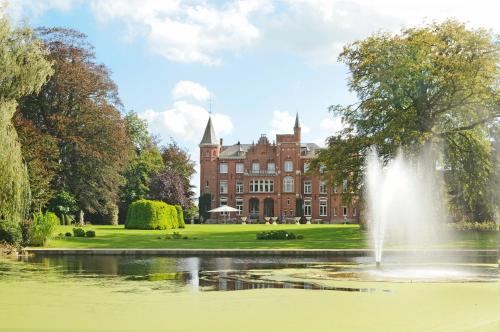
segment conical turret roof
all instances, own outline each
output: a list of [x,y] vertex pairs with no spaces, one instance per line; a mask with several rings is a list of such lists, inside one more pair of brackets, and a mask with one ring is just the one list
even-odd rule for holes
[[212,122],[211,117],[209,117],[203,137],[200,143],[200,145],[219,145]]

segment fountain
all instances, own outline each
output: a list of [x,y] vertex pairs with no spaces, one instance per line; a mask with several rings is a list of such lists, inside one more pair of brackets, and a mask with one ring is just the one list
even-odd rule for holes
[[375,151],[371,151],[367,159],[366,167],[367,213],[376,266],[380,267],[383,257],[384,249],[388,244],[411,249],[415,257],[437,243],[436,231],[439,224],[445,220],[445,210],[442,206],[440,196],[441,190],[439,177],[435,167],[434,159],[429,147],[413,158],[406,157],[401,151],[396,157],[385,165]]

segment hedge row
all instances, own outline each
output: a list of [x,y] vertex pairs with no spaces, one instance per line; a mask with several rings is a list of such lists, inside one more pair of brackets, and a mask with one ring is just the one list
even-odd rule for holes
[[130,229],[167,229],[184,228],[184,223],[182,209],[180,206],[173,206],[161,201],[147,200],[143,199],[135,202],[129,205],[125,224],[125,228]]

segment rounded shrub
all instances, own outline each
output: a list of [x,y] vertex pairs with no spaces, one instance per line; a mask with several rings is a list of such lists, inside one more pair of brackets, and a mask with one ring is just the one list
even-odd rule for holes
[[88,237],[95,237],[96,235],[95,231],[93,230],[88,230],[85,232],[85,236]]
[[81,228],[73,228],[73,236],[76,237],[85,237],[85,230]]
[[171,229],[178,228],[179,225],[177,209],[173,206],[161,201],[146,200],[142,199],[130,204],[128,208],[125,224],[125,228],[130,229]]

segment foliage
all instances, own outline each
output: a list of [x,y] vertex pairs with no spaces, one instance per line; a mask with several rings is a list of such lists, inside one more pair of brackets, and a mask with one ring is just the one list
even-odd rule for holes
[[71,237],[72,235],[72,233],[68,232],[67,232],[63,235],[66,237]]
[[[483,29],[472,30],[457,21],[450,20],[421,27],[402,30],[400,34],[379,33],[346,46],[338,59],[347,65],[350,71],[349,88],[357,94],[359,102],[348,106],[337,105],[329,107],[333,114],[342,118],[345,128],[341,133],[328,139],[328,148],[321,151],[309,168],[316,170],[324,164],[326,172],[325,177],[333,184],[348,179],[350,188],[361,188],[364,160],[369,149],[374,148],[387,161],[394,157],[401,147],[406,153],[413,154],[429,143],[444,147],[446,152],[444,163],[457,167],[448,169],[454,182],[448,183],[453,203],[466,205],[468,215],[487,217],[492,209],[484,212],[480,202],[486,189],[484,185],[491,176],[492,169],[488,164],[490,143],[486,135],[486,127],[498,127],[499,112],[498,103],[499,58],[500,46],[495,36]],[[475,168],[463,163],[475,158],[474,164],[481,164],[485,167]],[[466,168],[475,174],[465,177],[461,176]],[[348,200],[353,198],[350,189],[343,197]],[[464,145],[480,147],[478,149],[462,149]],[[457,192],[458,188],[467,189],[463,196]]]
[[21,246],[26,246],[30,245],[33,226],[33,220],[29,219],[25,219],[19,223],[19,227],[21,232]]
[[181,206],[180,205],[176,205],[174,206],[175,208],[177,213],[178,225],[179,228],[185,228],[185,224],[183,210]]
[[148,196],[153,199],[160,200],[173,205],[180,205],[184,208],[189,208],[192,203],[190,199],[186,195],[181,177],[174,169],[166,168],[150,179],[149,186],[150,192]]
[[[256,239],[259,240],[293,240],[299,237],[294,234],[295,233],[285,231],[283,230],[272,230],[274,231],[262,232],[257,234]],[[299,235],[302,239],[304,237],[300,235]]]
[[298,217],[304,217],[303,204],[303,199],[299,198],[296,199],[295,212],[295,216]]
[[81,228],[73,228],[73,236],[76,237],[85,237],[85,230]]
[[93,230],[88,230],[85,232],[85,236],[88,237],[95,237],[96,235],[95,231]]
[[212,197],[210,193],[202,193],[199,198],[199,205],[198,203],[199,210],[199,214],[201,219],[205,220],[209,218],[209,212],[207,211],[211,210],[211,207]]
[[170,205],[164,202],[159,201],[145,200],[143,199],[130,204],[127,213],[127,217],[125,223],[125,228],[130,229],[171,229],[180,227],[175,206]]
[[135,151],[138,156],[142,151],[151,149],[156,148],[155,140],[149,135],[147,121],[139,118],[137,114],[133,111],[129,111],[124,118],[126,125],[127,132],[130,137],[135,148]]
[[14,124],[18,133],[22,149],[22,155],[27,166],[31,195],[31,211],[39,211],[45,208],[48,203],[53,196],[55,191],[52,182],[57,173],[59,166],[59,152],[56,138],[39,130],[32,122],[23,118],[17,110],[14,116]]
[[[26,166],[23,162],[21,149],[16,131],[12,122],[12,118],[15,111],[18,99],[30,93],[37,93],[52,71],[50,64],[47,60],[39,42],[34,39],[31,29],[25,28],[19,28],[11,29],[8,20],[5,16],[0,16],[0,157],[0,221],[0,226],[2,230],[2,236],[10,241],[18,241],[17,224],[27,217],[30,204],[30,192]],[[8,231],[15,232],[9,235],[4,232]]]
[[4,220],[0,222],[0,242],[5,242],[9,244],[15,245],[19,244],[22,240],[22,236],[20,226],[19,228],[19,223]]
[[79,209],[76,198],[71,194],[62,188],[53,198],[49,203],[49,210],[56,213],[60,216],[62,223],[68,225],[74,220],[74,215]]
[[149,189],[148,184],[152,176],[153,176],[159,172],[165,167],[159,150],[155,147],[152,147],[141,151],[130,163],[124,173],[125,182],[121,189],[120,198],[122,206],[126,208],[131,203],[137,200],[146,198],[149,193]]
[[47,213],[38,212],[33,215],[33,224],[31,230],[29,244],[35,246],[41,246],[45,245],[47,241],[55,231],[59,225],[60,221],[56,214],[52,212],[45,212]]
[[186,197],[186,202],[189,205],[183,205],[184,210],[188,208],[192,205],[192,200],[195,194],[193,190],[193,186],[191,185],[190,181],[192,177],[196,172],[194,167],[195,163],[191,160],[189,155],[187,151],[178,146],[178,145],[175,141],[170,143],[161,149],[162,156],[166,169],[169,169],[178,174],[182,182],[184,193]]
[[471,221],[460,221],[462,222],[448,223],[447,226],[449,229],[457,231],[465,231],[486,232],[495,232],[499,231],[499,225],[494,221],[473,222]]
[[49,58],[53,63],[54,74],[44,86],[39,94],[31,94],[20,101],[20,115],[24,120],[28,120],[43,134],[49,135],[56,140],[59,153],[59,168],[52,182],[55,190],[63,188],[73,195],[82,209],[90,213],[96,212],[105,214],[110,203],[116,203],[118,199],[118,190],[123,181],[122,172],[132,156],[133,147],[126,129],[126,125],[119,112],[121,106],[116,87],[105,65],[96,63],[95,55],[84,34],[71,30],[58,28],[46,29],[37,29],[37,35],[43,42]]

